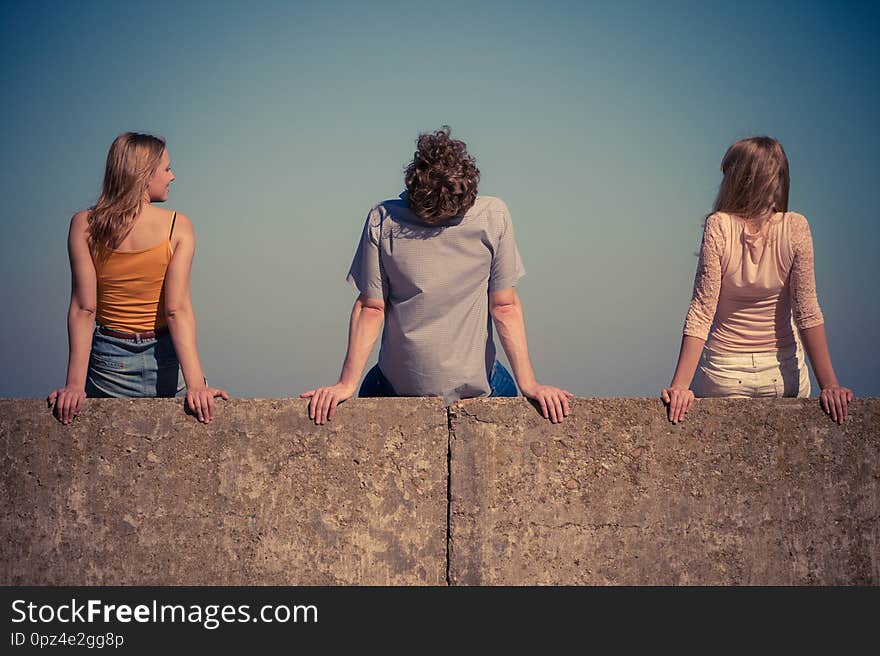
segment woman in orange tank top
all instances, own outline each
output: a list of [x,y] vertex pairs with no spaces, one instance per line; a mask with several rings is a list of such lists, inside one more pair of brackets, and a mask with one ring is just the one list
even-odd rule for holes
[[724,156],[721,167],[723,178],[712,214],[707,217],[690,308],[685,322],[679,359],[671,384],[660,393],[673,423],[683,420],[695,397],[809,397],[810,383],[804,355],[804,346],[821,389],[821,405],[834,421],[844,422],[853,393],[839,384],[833,368],[815,286],[812,237],[806,217],[788,210],[789,182],[789,162],[780,143],[769,137],[753,137],[735,142]]
[[153,203],[166,201],[174,178],[164,140],[150,135],[126,132],[115,139],[108,154],[101,196],[93,208],[77,213],[71,220],[68,242],[73,287],[68,315],[69,355],[66,386],[52,391],[47,399],[61,423],[68,424],[79,413],[86,397],[142,397],[173,396],[186,390],[187,405],[203,423],[213,420],[215,397],[229,398],[226,391],[207,386],[197,352],[195,319],[190,296],[190,273],[195,244],[193,227],[187,216],[155,207]]

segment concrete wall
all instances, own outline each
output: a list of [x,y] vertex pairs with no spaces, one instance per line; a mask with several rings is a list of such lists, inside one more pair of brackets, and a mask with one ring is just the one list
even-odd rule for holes
[[341,406],[331,424],[317,428],[308,419],[303,402],[288,400],[235,400],[219,403],[218,417],[207,426],[184,414],[180,400],[90,400],[73,424],[63,427],[46,412],[44,401],[0,400],[0,441],[3,451],[2,538],[0,583],[65,585],[272,584],[446,584],[446,553],[448,424],[442,401],[425,399],[402,402],[360,401]]
[[0,400],[0,447],[3,453],[0,548],[0,584],[112,585],[219,584],[708,584],[880,584],[880,398],[855,401],[849,422],[840,428],[825,418],[815,400],[699,400],[685,424],[670,426],[658,401],[646,399],[575,399],[571,417],[553,426],[522,398],[463,401],[448,410],[433,399],[352,400],[340,406],[332,423],[318,428],[308,421],[305,401],[239,399],[220,403],[216,420],[206,427],[184,413],[179,400],[91,400],[71,427],[58,425],[39,400]]
[[849,422],[840,428],[823,415],[816,400],[699,400],[682,425],[669,425],[655,400],[613,399],[577,400],[567,421],[551,426],[520,400],[470,401],[457,405],[452,423],[451,582],[460,584],[880,584],[880,399],[856,402]]

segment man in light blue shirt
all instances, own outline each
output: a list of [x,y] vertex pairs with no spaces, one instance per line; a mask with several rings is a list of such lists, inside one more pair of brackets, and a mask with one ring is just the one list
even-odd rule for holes
[[378,364],[367,374],[359,396],[441,396],[448,405],[460,399],[484,396],[517,396],[508,371],[497,361],[492,329],[493,319],[521,392],[539,404],[545,417],[556,423],[569,413],[569,391],[537,383],[529,360],[522,308],[514,286],[525,272],[516,244],[508,207],[500,198],[477,195],[479,172],[464,143],[450,138],[448,127],[434,133],[419,135],[417,152],[405,175],[407,191],[398,198],[377,204],[370,210],[347,279],[360,293],[352,312],[348,350],[339,383],[307,392],[301,396],[310,398],[309,415],[319,424],[331,418],[336,405],[354,394],[365,364],[384,321],[384,329]]

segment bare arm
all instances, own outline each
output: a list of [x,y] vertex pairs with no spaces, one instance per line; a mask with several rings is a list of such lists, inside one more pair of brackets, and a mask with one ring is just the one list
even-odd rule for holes
[[301,394],[301,398],[310,398],[309,409],[309,417],[318,425],[332,419],[336,405],[353,396],[356,391],[367,360],[380,333],[384,320],[385,306],[384,301],[361,294],[356,300],[352,309],[350,319],[347,351],[338,382],[332,386],[318,388]]
[[47,400],[50,405],[54,405],[55,416],[64,424],[69,424],[79,412],[85,399],[85,385],[91,348],[97,300],[97,278],[88,243],[88,230],[87,211],[76,213],[71,221],[68,239],[68,249],[71,271],[71,298],[67,317],[69,353],[66,382],[64,387],[53,391]]
[[384,313],[385,305],[382,300],[372,299],[361,294],[355,301],[350,317],[348,347],[338,382],[354,391],[360,381],[366,362],[381,331],[384,320]]
[[854,394],[847,388],[840,386],[832,365],[824,323],[810,328],[801,329],[800,334],[814,372],[821,389],[820,401],[824,411],[829,414],[834,421],[841,423],[848,418],[848,403],[853,400]]
[[541,385],[537,380],[529,357],[522,304],[514,287],[489,293],[489,308],[501,342],[512,368],[518,387],[526,397],[536,400],[540,405],[545,418],[557,423],[569,414],[568,398],[574,396],[569,392],[552,386]]
[[187,400],[192,411],[196,413],[200,421],[207,422],[213,418],[214,410],[214,397],[219,396],[229,399],[225,391],[207,386],[198,354],[195,317],[190,294],[190,281],[191,269],[195,248],[195,236],[191,221],[186,215],[178,213],[175,225],[174,253],[168,266],[165,279],[165,308],[166,320],[187,387]]
[[672,381],[669,386],[662,391],[661,398],[668,406],[668,415],[671,422],[677,423],[683,419],[693,403],[694,395],[689,389],[703,350],[705,339],[685,334],[682,339],[678,361]]
[[691,384],[705,344],[705,340],[698,337],[684,334],[682,337],[679,356],[676,368],[670,387],[680,389],[688,389]]
[[204,377],[197,350],[196,323],[191,299],[190,288],[191,267],[195,249],[195,237],[191,222],[185,215],[178,213],[176,223],[174,253],[168,266],[165,279],[165,316],[188,389],[197,389],[205,386]]
[[818,382],[821,388],[839,386],[838,380],[833,369],[824,324],[820,324],[813,327],[800,330],[800,334]]
[[501,342],[512,368],[517,385],[526,397],[533,393],[538,384],[529,357],[523,311],[521,302],[515,289],[510,288],[505,290],[490,293],[489,306],[491,314]]

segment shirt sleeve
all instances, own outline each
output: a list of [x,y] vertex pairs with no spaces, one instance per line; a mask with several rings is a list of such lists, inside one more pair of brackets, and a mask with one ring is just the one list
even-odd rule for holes
[[381,232],[381,213],[374,207],[367,216],[361,238],[356,251],[346,279],[358,291],[369,298],[384,300],[388,297],[388,279],[381,261],[379,245],[379,239]]
[[501,224],[499,236],[493,253],[488,286],[490,292],[498,291],[514,287],[518,280],[526,273],[516,244],[514,231],[508,208],[503,201],[497,200],[497,204],[493,209]]
[[721,217],[714,214],[707,219],[703,235],[691,303],[686,317],[683,334],[703,339],[707,339],[716,311],[721,288],[722,268],[722,256],[724,245],[724,236],[721,224]]
[[791,240],[793,260],[789,277],[790,293],[792,304],[792,311],[797,327],[802,330],[824,324],[824,318],[818,303],[814,270],[814,256],[811,232],[806,218],[797,214],[792,220]]

